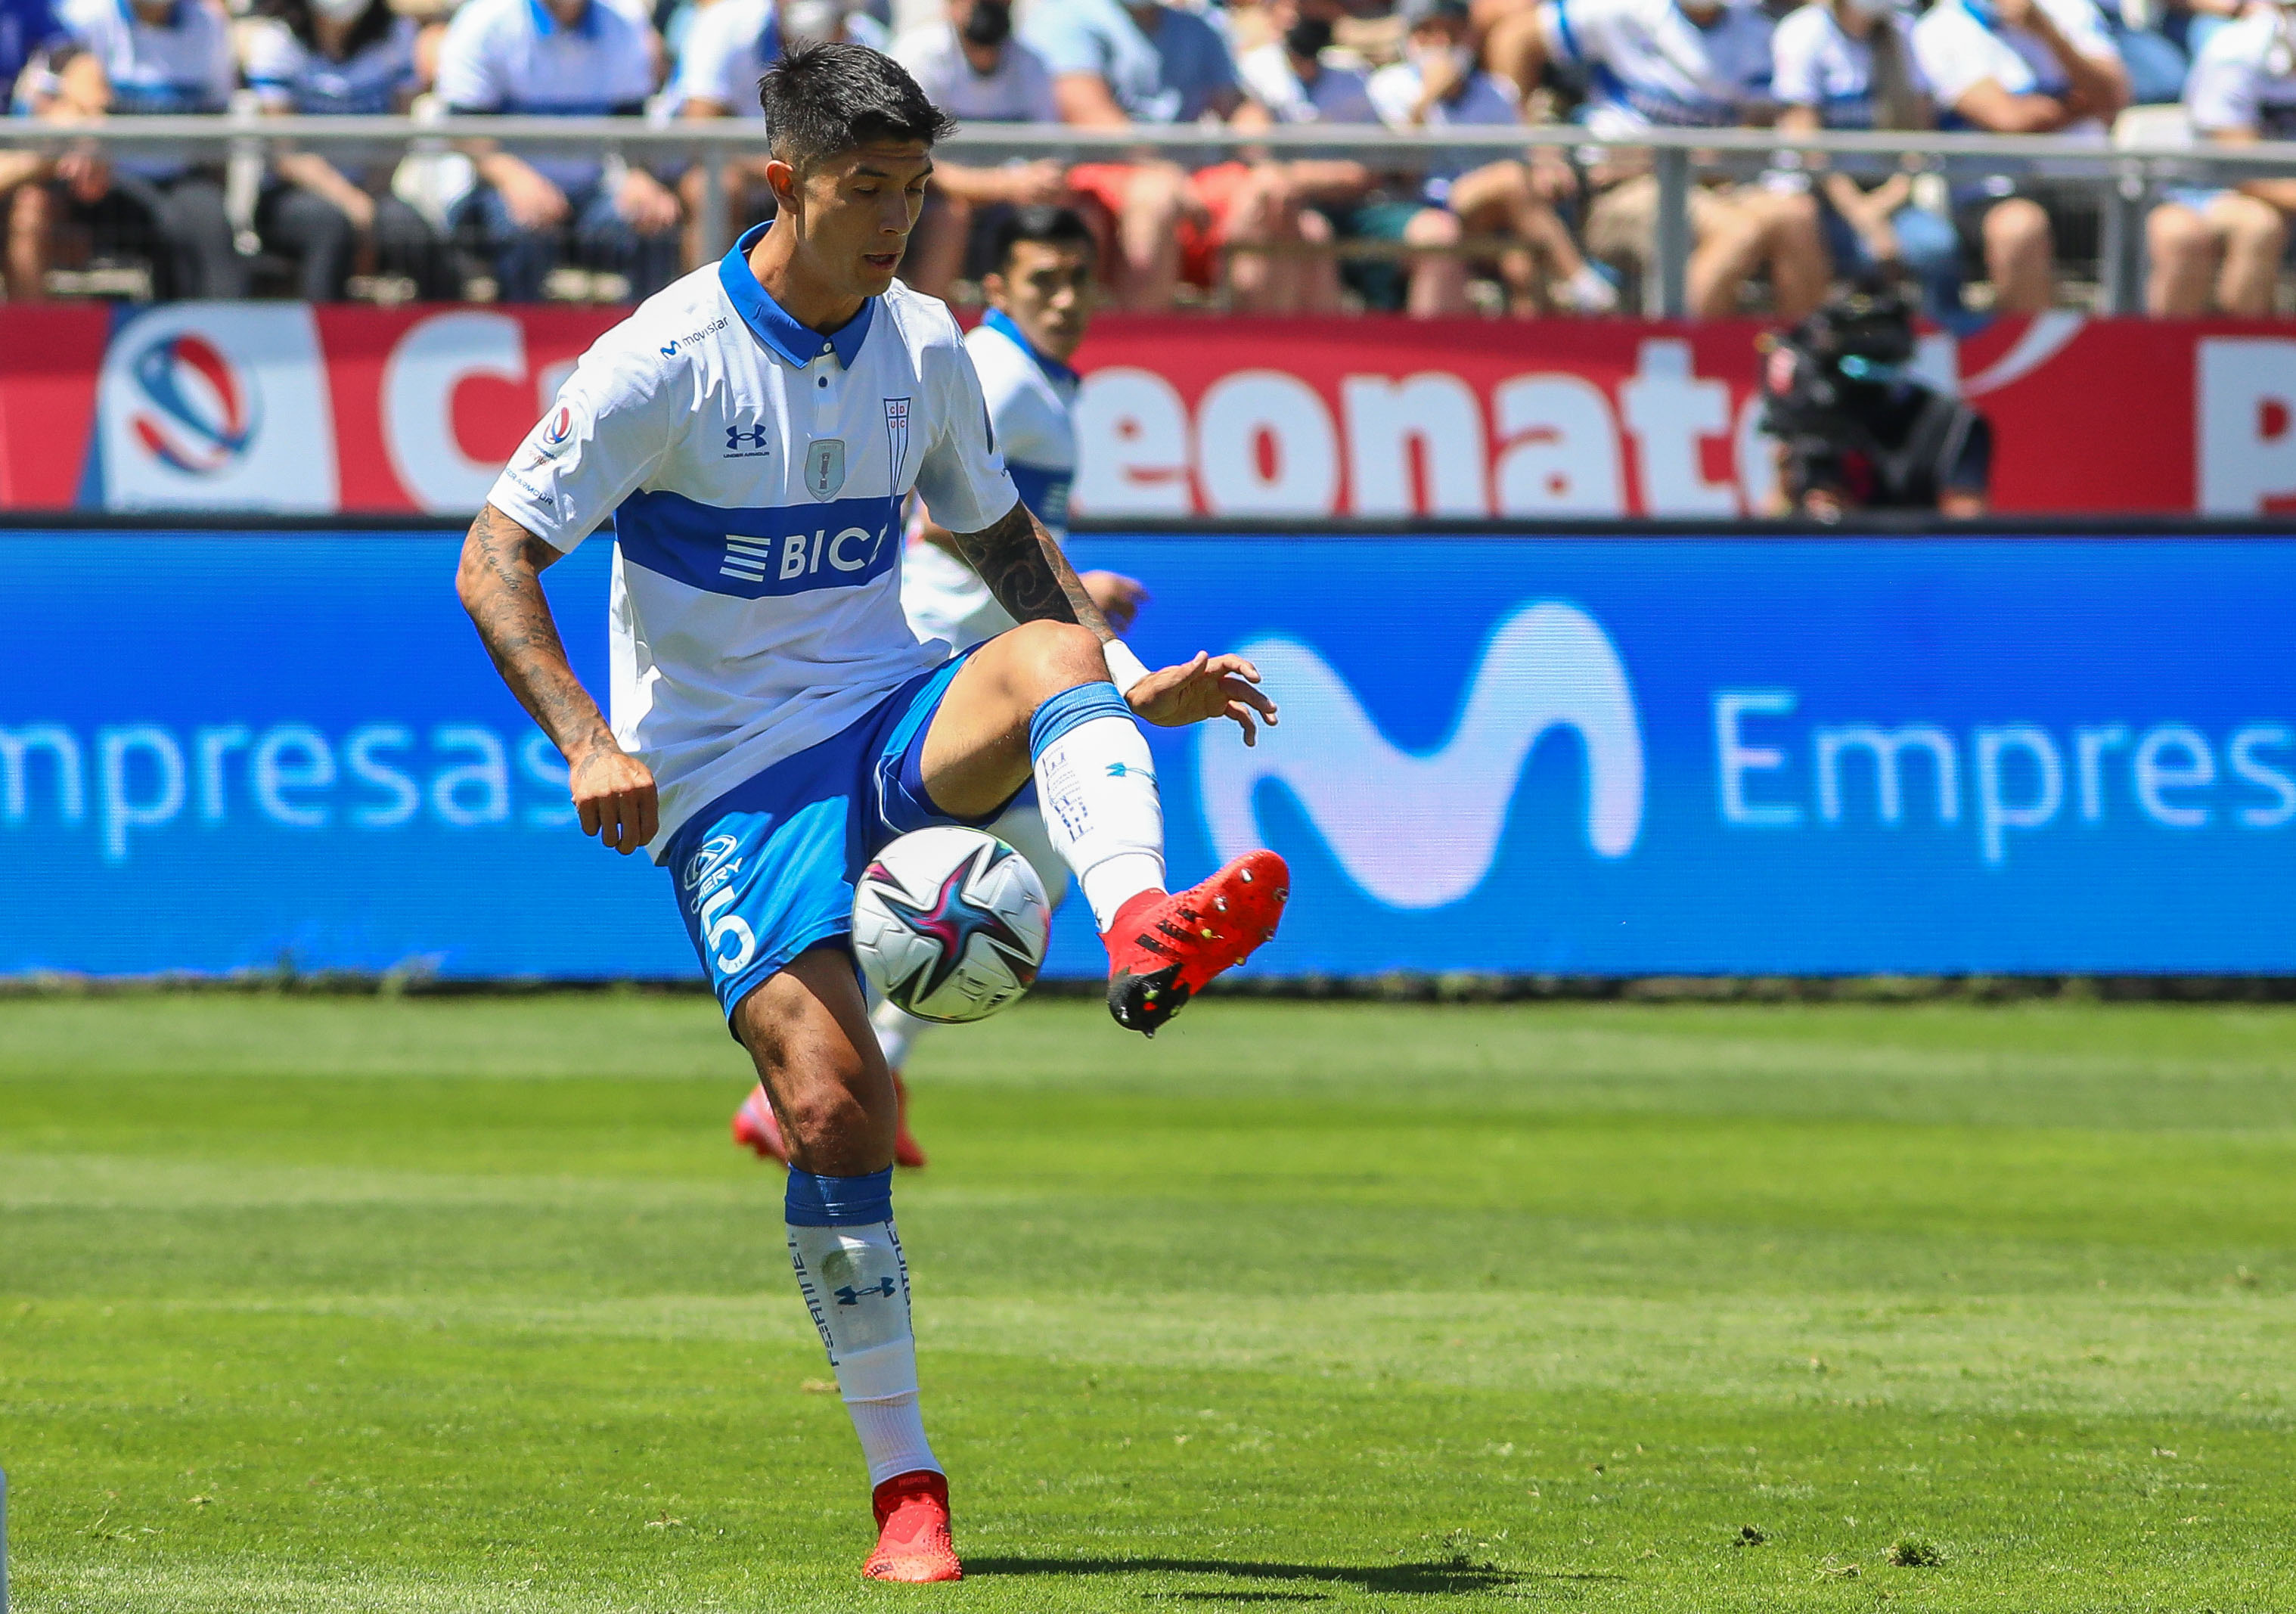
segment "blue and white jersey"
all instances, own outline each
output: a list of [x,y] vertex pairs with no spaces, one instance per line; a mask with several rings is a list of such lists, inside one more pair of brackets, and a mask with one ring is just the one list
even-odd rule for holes
[[[984,392],[997,445],[1021,499],[1055,538],[1065,538],[1069,498],[1077,463],[1073,414],[1080,378],[1068,366],[1037,351],[1010,316],[993,307],[964,340]],[[901,600],[911,627],[921,641],[941,640],[960,651],[1012,627],[1015,623],[970,565],[935,545],[921,540],[912,545],[905,565]],[[940,525],[952,526],[928,497],[929,512]]]
[[268,108],[307,115],[387,115],[401,111],[419,83],[414,47],[419,27],[410,17],[394,16],[388,31],[339,63],[302,42],[284,22],[275,18],[256,19],[243,25],[242,36],[245,74],[250,87]]
[[680,106],[698,98],[722,104],[734,116],[763,120],[758,85],[767,68],[784,53],[775,0],[716,0],[697,12],[681,49],[676,87]]
[[902,506],[913,488],[955,530],[981,531],[1011,512],[1019,497],[991,440],[981,388],[948,309],[898,283],[830,337],[797,324],[760,286],[746,261],[760,225],[717,264],[686,275],[648,300],[590,348],[493,487],[488,502],[554,547],[570,552],[611,513],[616,545],[610,605],[611,725],[618,742],[652,768],[661,791],[658,855],[689,815],[771,765],[845,731],[899,684],[946,660],[946,645],[920,643],[900,610]]
[[[1972,127],[1953,112],[1964,97],[1980,84],[1991,80],[2010,94],[2063,95],[2070,81],[2047,44],[2029,30],[2002,25],[1988,0],[1939,0],[1915,23],[1913,35],[1919,66],[1943,112],[1941,128]],[[2093,0],[2036,0],[2079,54],[2120,68],[2123,61]],[[2058,132],[2102,143],[2107,133],[2100,119],[2089,117]]]
[[1582,119],[1588,128],[1603,136],[1626,135],[1655,127],[1710,127],[1735,126],[1768,102],[1772,70],[1770,20],[1758,6],[1742,2],[1728,4],[1710,28],[1695,25],[1673,0],[1545,0],[1537,12],[1547,50],[1554,59],[1587,68],[1592,89]]
[[2194,128],[2203,133],[2251,133],[2266,140],[2296,140],[2296,37],[2285,13],[2275,7],[2253,11],[2211,36],[2195,59],[2185,88],[2185,103]]
[[[440,49],[436,94],[452,111],[533,115],[593,116],[639,113],[655,86],[652,30],[642,19],[605,0],[591,0],[576,26],[562,27],[538,0],[471,0],[453,18]],[[524,160],[564,191],[582,190],[597,182],[603,168],[598,159],[561,152],[520,152]]]
[[70,37],[101,64],[111,91],[111,111],[121,114],[171,114],[222,112],[236,86],[237,69],[226,19],[220,8],[203,0],[176,0],[166,21],[154,26],[135,14],[125,0],[64,0],[58,15]]
[[[1866,39],[1854,37],[1841,28],[1831,6],[1812,0],[1779,21],[1773,37],[1773,96],[1781,106],[1812,108],[1827,128],[1870,129],[1875,127],[1873,45]],[[1877,20],[1874,27],[1892,29],[1914,89],[1926,97],[1928,92],[1914,49],[1910,20],[1891,11]]]

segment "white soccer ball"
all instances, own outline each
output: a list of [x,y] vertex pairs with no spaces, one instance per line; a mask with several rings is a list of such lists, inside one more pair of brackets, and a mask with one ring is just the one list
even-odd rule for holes
[[960,1023],[982,1019],[1021,997],[1035,980],[1047,946],[1052,907],[1039,877],[1026,858],[992,834],[964,827],[939,826],[899,836],[868,864],[857,885],[852,923],[853,951],[869,981],[891,1003],[922,1020]]

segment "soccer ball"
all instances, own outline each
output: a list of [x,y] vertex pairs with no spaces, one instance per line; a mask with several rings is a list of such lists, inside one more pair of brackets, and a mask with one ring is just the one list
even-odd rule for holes
[[1001,840],[975,829],[943,825],[902,835],[885,847],[857,881],[852,922],[853,951],[869,981],[895,1005],[924,1020],[952,1023],[981,1020],[1021,996],[1035,980],[1046,948],[1051,909],[1043,884],[1027,859]]

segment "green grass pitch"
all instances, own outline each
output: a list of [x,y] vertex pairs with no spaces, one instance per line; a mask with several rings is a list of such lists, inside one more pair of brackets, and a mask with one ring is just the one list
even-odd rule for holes
[[785,1266],[775,1173],[732,1147],[725,1126],[747,1078],[707,999],[628,995],[405,1001],[204,995],[0,1002],[0,1462],[10,1474],[17,1614],[320,1614],[324,1610],[2266,1610],[2295,1608],[2296,1013],[2226,1007],[1376,1006],[1206,1001],[1152,1045],[1115,1032],[1095,1004],[1043,1002],[927,1044],[914,1076],[931,1165],[898,1190],[914,1276],[929,1426],[954,1478],[964,1585],[878,1588],[857,1577],[870,1536],[853,1441]]

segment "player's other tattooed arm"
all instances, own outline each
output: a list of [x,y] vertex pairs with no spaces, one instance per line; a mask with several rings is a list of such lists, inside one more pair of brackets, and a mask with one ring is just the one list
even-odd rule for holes
[[652,840],[659,826],[656,783],[644,766],[621,750],[597,705],[572,672],[539,580],[539,572],[562,557],[557,551],[488,504],[472,525],[462,552],[456,589],[502,678],[569,762],[570,792],[586,834],[597,834],[606,847],[627,855]]
[[[1004,608],[1019,621],[1040,619],[1077,622],[1091,628],[1104,644],[1116,636],[1057,544],[1023,504],[1017,504],[1010,514],[981,533],[951,534],[960,552]],[[1237,723],[1246,745],[1256,744],[1259,724],[1275,724],[1277,706],[1259,689],[1259,669],[1242,656],[1199,651],[1191,661],[1153,671],[1131,684],[1125,699],[1140,718],[1164,726],[1184,726],[1219,717]]]
[[1018,621],[1043,619],[1078,623],[1091,629],[1103,643],[1117,637],[1059,545],[1023,503],[1017,502],[1008,514],[982,532],[951,534],[962,557],[988,586],[994,598]]

